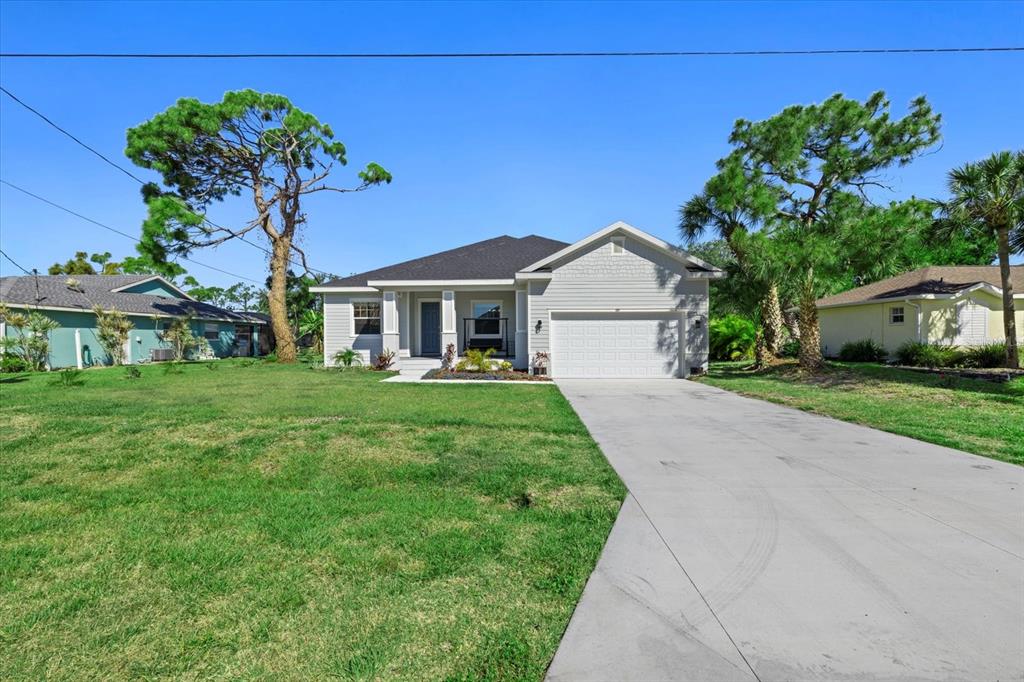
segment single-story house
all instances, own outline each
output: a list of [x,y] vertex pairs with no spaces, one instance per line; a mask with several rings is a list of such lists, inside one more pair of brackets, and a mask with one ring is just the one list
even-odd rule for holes
[[[953,344],[966,347],[1004,341],[1001,277],[997,266],[942,266],[923,268],[817,300],[823,354],[835,357],[846,342],[873,339],[891,353],[906,341]],[[1024,334],[1024,266],[1011,266],[1011,284],[1014,292],[1017,334]]]
[[[160,351],[169,347],[159,336],[173,318],[191,316],[193,333],[206,339],[216,357],[246,356],[258,353],[260,332],[265,326],[265,321],[248,313],[232,311],[195,300],[164,277],[152,275],[37,275],[0,277],[0,303],[15,312],[39,311],[61,325],[50,333],[49,366],[54,368],[108,364],[110,359],[98,342],[95,307],[125,313],[134,325],[126,350],[126,362],[133,363],[163,358]],[[5,322],[0,322],[0,336],[15,337],[18,332]]]
[[706,369],[708,354],[707,326],[709,279],[723,277],[725,273],[676,247],[623,222],[616,222],[572,244],[535,235],[520,237],[502,236],[324,283],[310,290],[323,294],[325,364],[333,364],[333,355],[344,348],[356,349],[369,361],[384,349],[395,351],[399,363],[422,357],[439,357],[451,343],[459,356],[469,349],[493,349],[520,369],[543,365],[553,377],[685,377],[694,369]]

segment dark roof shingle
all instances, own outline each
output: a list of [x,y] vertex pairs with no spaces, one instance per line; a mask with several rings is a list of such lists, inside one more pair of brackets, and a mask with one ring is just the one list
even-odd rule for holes
[[366,286],[369,280],[441,280],[512,279],[517,271],[566,247],[567,243],[534,235],[518,238],[504,235],[431,255],[329,281],[322,286],[329,287],[349,287]]
[[[145,315],[195,316],[199,318],[246,322],[254,321],[250,314],[228,310],[211,304],[172,297],[147,294],[116,292],[112,290],[150,279],[152,275],[42,275],[38,276],[13,276],[0,278],[0,302],[14,306],[33,306],[65,308],[90,311],[97,305],[106,310],[114,309],[128,314]],[[68,287],[69,278],[78,281],[78,290]]]
[[[890,298],[942,294],[952,294],[980,283],[987,283],[998,289],[1002,288],[999,266],[930,266],[909,272],[820,299],[815,303],[818,307],[870,302],[874,300]],[[1020,293],[1024,290],[1024,266],[1011,266],[1011,284],[1015,292]]]

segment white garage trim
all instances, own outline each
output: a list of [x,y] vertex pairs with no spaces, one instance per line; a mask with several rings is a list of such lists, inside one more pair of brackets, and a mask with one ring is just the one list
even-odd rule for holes
[[[565,378],[585,376],[635,378],[639,376],[654,378],[669,378],[686,377],[688,373],[686,350],[686,342],[688,331],[688,323],[686,311],[677,309],[651,308],[642,309],[571,309],[549,310],[548,321],[550,344],[550,358],[551,375],[556,378]],[[598,372],[592,375],[573,372],[568,374],[560,373],[559,358],[559,336],[556,332],[556,322],[570,322],[574,320],[598,322],[605,321],[600,318],[608,318],[612,321],[648,321],[655,320],[675,323],[677,348],[674,362],[667,352],[657,359],[658,364],[665,363],[664,367],[658,373]],[[623,349],[616,349],[612,352],[621,353]],[[646,353],[651,355],[654,348]]]

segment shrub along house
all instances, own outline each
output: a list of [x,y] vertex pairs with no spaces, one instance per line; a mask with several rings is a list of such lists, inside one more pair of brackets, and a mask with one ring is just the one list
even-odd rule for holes
[[[97,306],[106,311],[115,310],[125,313],[134,326],[126,347],[126,362],[131,363],[165,358],[168,346],[159,336],[173,318],[190,317],[193,334],[206,339],[216,357],[258,355],[259,339],[266,322],[251,314],[232,311],[195,300],[162,277],[150,275],[75,275],[41,276],[0,277],[0,302],[13,312],[40,312],[61,325],[50,333],[49,366],[55,368],[108,364],[110,360],[98,341],[96,316],[92,309]],[[18,332],[5,322],[0,322],[0,336],[14,337]]]
[[[1001,277],[997,266],[945,266],[923,268],[817,300],[823,354],[835,357],[845,343],[867,339],[877,342],[891,355],[905,342],[914,341],[970,347],[1004,342]],[[1024,266],[1011,266],[1011,282],[1014,292],[1018,335],[1024,333]]]
[[362,353],[366,362],[385,349],[395,352],[401,367],[429,368],[451,343],[459,356],[468,349],[493,349],[520,369],[544,363],[537,354],[548,355],[547,368],[554,377],[680,377],[706,367],[708,351],[707,322],[709,279],[725,276],[723,272],[680,249],[620,221],[571,244],[534,235],[520,238],[503,236],[325,283],[310,290],[323,294],[325,363],[332,364],[334,353],[350,347]]

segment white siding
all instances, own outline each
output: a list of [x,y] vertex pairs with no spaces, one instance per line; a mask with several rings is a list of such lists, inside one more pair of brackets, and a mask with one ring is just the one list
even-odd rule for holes
[[686,314],[686,351],[688,367],[706,366],[708,343],[707,335],[708,285],[707,279],[685,279],[686,270],[683,264],[659,251],[627,237],[622,254],[613,253],[611,239],[595,244],[569,261],[555,265],[550,282],[530,282],[528,332],[530,355],[539,351],[550,352],[551,311],[601,310],[605,311],[678,310]]
[[354,295],[331,293],[324,293],[324,342],[325,364],[333,364],[333,357],[335,353],[346,348],[352,348],[361,352],[364,362],[368,363],[382,350],[382,337],[378,335],[364,335],[352,336],[352,300],[380,300],[379,296],[375,298],[372,294],[362,295]]

